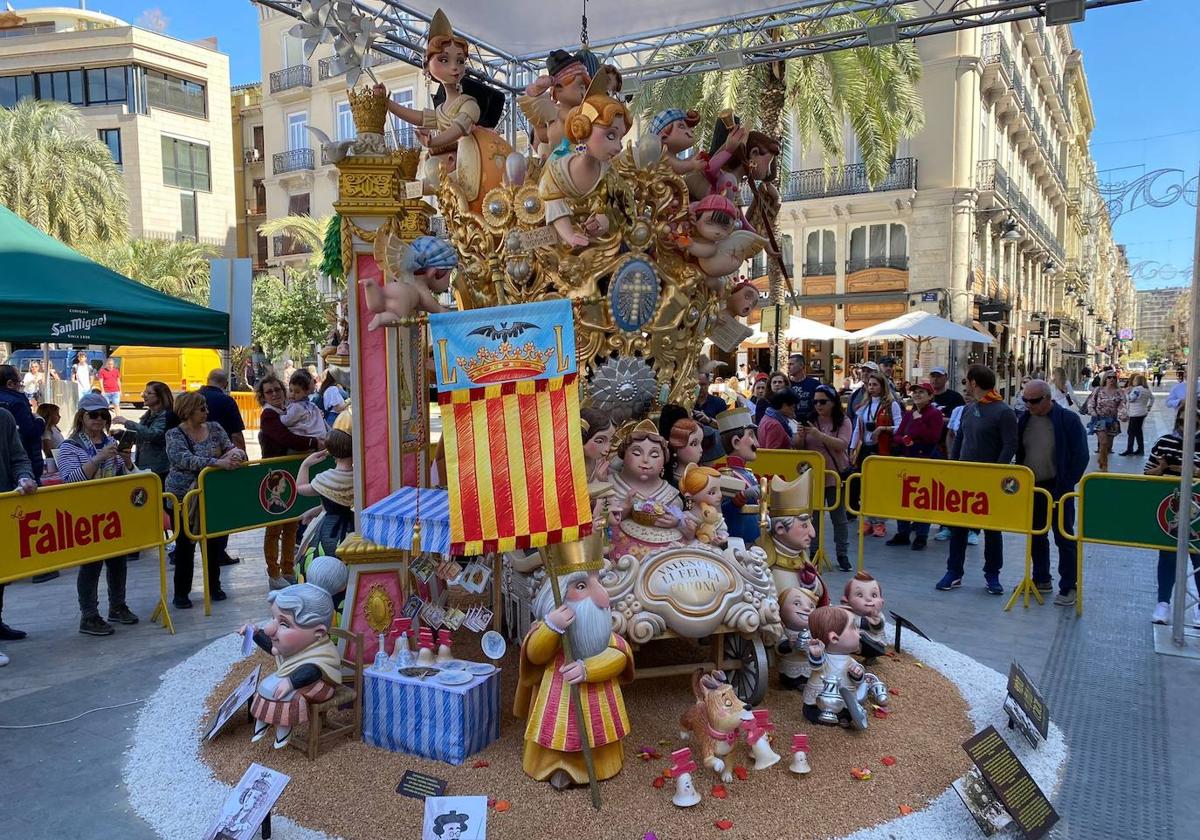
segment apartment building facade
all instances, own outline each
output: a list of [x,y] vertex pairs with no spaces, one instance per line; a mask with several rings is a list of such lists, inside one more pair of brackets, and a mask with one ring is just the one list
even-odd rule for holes
[[25,97],[66,102],[79,107],[85,125],[109,148],[124,177],[128,192],[130,232],[134,237],[194,239],[217,247],[229,255],[236,253],[236,234],[228,59],[212,42],[194,43],[138,28],[111,16],[82,9],[44,8],[5,12],[0,18],[0,107],[9,107]]
[[1095,189],[1095,167],[1087,153],[1087,139],[1094,126],[1080,52],[1074,48],[1068,27],[1045,27],[1039,19],[926,37],[917,41],[925,71],[920,84],[926,115],[925,127],[902,145],[886,180],[869,186],[848,131],[846,164],[825,174],[818,155],[804,153],[782,180],[781,229],[788,239],[803,316],[854,331],[919,307],[994,335],[993,345],[928,343],[919,360],[911,343],[807,345],[803,349],[839,382],[854,360],[904,353],[906,376],[924,376],[933,365],[951,364],[960,376],[970,362],[988,363],[1011,383],[1033,371],[1063,366],[1071,373],[1116,359],[1119,326],[1132,327],[1134,304],[1127,263],[1113,241],[1108,214]]
[[[355,130],[348,101],[345,77],[333,65],[331,48],[323,44],[309,60],[304,54],[302,41],[288,34],[296,19],[259,5],[260,54],[263,77],[261,104],[262,156],[253,166],[261,171],[266,219],[277,219],[289,215],[309,215],[318,219],[332,214],[337,195],[338,171],[322,152],[321,143],[309,128],[318,129],[333,141],[354,138]],[[429,92],[420,70],[380,52],[372,56],[371,76],[363,74],[359,86],[382,82],[396,101],[411,107],[425,107]],[[280,235],[270,238],[267,263],[274,270],[305,263],[310,257],[309,247],[293,237]],[[389,117],[386,139],[394,147],[418,145],[411,126]]]

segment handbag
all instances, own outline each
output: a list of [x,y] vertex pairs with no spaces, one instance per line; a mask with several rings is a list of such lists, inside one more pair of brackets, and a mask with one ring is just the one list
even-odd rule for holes
[[1097,389],[1092,391],[1082,404],[1079,407],[1079,413],[1086,416],[1091,413],[1090,407]]

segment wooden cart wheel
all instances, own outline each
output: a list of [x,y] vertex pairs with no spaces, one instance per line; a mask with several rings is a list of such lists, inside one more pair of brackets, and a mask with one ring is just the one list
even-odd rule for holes
[[734,634],[727,634],[724,641],[724,657],[728,660],[738,663],[739,667],[732,669],[729,675],[730,682],[741,700],[752,705],[757,705],[764,699],[768,685],[767,674],[768,670],[766,650],[760,638],[756,636],[750,638]]

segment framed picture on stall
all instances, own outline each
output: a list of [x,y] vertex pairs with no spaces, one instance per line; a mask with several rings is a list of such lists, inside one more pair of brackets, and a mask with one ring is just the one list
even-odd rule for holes
[[[350,568],[341,621],[342,629],[363,634],[363,662],[372,663],[378,647],[378,633],[388,633],[394,620],[402,615],[402,609],[406,600],[404,575],[406,566],[402,561],[388,563],[354,564]],[[338,650],[345,657],[353,658],[352,642],[341,641]]]

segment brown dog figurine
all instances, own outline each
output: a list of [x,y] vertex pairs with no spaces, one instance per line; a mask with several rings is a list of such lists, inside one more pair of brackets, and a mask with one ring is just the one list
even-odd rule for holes
[[741,723],[754,720],[751,707],[740,699],[721,671],[706,672],[699,668],[692,677],[692,686],[697,702],[681,716],[681,739],[692,739],[702,764],[718,774],[724,783],[732,782],[732,769],[723,759],[732,751]]

